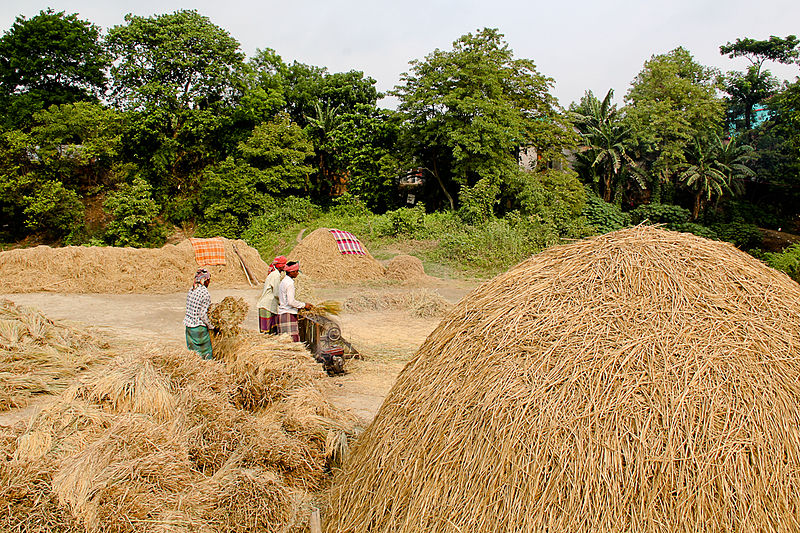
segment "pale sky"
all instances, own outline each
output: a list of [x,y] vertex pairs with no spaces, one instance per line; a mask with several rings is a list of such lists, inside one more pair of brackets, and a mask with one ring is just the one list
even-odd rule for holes
[[[359,69],[376,80],[379,91],[391,90],[412,59],[422,59],[436,48],[448,50],[456,38],[484,27],[498,28],[517,57],[534,60],[540,73],[555,79],[554,94],[564,107],[579,99],[588,88],[601,97],[612,87],[619,103],[646,59],[684,45],[700,63],[726,70],[744,70],[748,64],[745,59],[730,60],[719,54],[719,45],[744,37],[766,39],[770,36],[800,35],[800,2],[796,0],[764,0],[758,3],[741,0],[675,0],[657,3],[630,0],[525,2],[517,0],[410,0],[390,2],[379,0],[262,0],[199,0],[192,2],[141,0],[137,2],[73,0],[3,0],[0,6],[0,29],[7,32],[18,14],[30,18],[46,7],[77,14],[105,29],[124,23],[125,13],[147,16],[194,8],[237,39],[249,58],[257,48],[274,48],[287,63],[295,61],[328,68],[331,73]],[[800,66],[767,65],[778,78],[794,81],[800,73]],[[381,103],[393,108],[392,100]]]

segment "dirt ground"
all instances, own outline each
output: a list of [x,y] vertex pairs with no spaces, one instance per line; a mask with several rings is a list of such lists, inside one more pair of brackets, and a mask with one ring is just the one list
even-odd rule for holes
[[[328,396],[338,406],[348,410],[367,421],[372,419],[404,366],[442,317],[418,318],[403,310],[343,313],[338,317],[344,337],[358,349],[363,358],[347,361],[347,374],[327,379]],[[186,293],[172,294],[79,294],[33,293],[0,295],[20,305],[34,306],[50,318],[69,321],[94,327],[116,340],[121,350],[136,349],[136,344],[154,342],[178,346],[185,346],[183,321]],[[214,302],[228,296],[240,297],[252,305],[244,327],[257,330],[256,302],[261,289],[215,289],[212,284],[209,289]],[[361,290],[396,291],[405,289],[395,286],[362,288],[358,286],[321,287],[314,286],[314,295],[319,300],[334,299],[342,301]],[[432,288],[453,304],[474,287],[476,283],[439,280]],[[0,416],[0,425],[7,425],[30,416],[36,409],[35,403],[22,410],[7,412]]]

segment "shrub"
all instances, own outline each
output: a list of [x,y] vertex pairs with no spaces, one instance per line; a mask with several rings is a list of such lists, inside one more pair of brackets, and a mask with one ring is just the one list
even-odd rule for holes
[[24,205],[25,224],[29,229],[41,232],[55,238],[60,238],[66,236],[80,227],[82,223],[84,214],[84,207],[75,191],[64,187],[60,181],[45,181],[36,188],[32,195],[23,197]]
[[750,249],[760,247],[763,239],[762,233],[756,225],[743,222],[733,222],[725,224],[719,224],[711,226],[720,239],[733,243],[736,246],[743,249]]
[[595,228],[600,234],[618,230],[630,225],[630,216],[626,213],[622,212],[618,206],[604,201],[593,193],[587,191],[586,202],[582,214],[585,218],[587,223]]
[[499,188],[484,177],[478,181],[472,188],[462,184],[459,194],[459,201],[461,206],[458,212],[461,218],[466,222],[470,224],[480,224],[489,220],[494,217],[494,207],[498,201]]
[[689,210],[677,205],[654,203],[640,206],[630,212],[631,222],[636,225],[646,221],[652,224],[664,224],[670,227],[675,225],[687,223],[691,215]]
[[375,220],[375,233],[379,236],[388,236],[397,237],[401,236],[410,238],[421,233],[424,226],[425,208],[423,204],[420,203],[412,208],[400,208],[393,211],[389,211]]
[[108,195],[104,203],[104,208],[113,216],[113,220],[107,226],[105,235],[108,242],[115,246],[132,246],[136,247],[159,246],[163,244],[165,239],[165,229],[157,223],[158,206],[152,196],[151,186],[141,177],[137,177],[129,184],[123,185],[119,190]]
[[800,283],[800,244],[793,244],[779,253],[768,253],[764,254],[764,261],[770,266],[776,269],[784,272],[797,282]]

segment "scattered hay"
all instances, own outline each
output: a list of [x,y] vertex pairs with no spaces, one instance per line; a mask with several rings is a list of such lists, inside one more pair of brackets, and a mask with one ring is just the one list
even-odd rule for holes
[[800,286],[729,244],[654,228],[637,227],[546,250],[488,282],[463,299],[431,335],[402,372],[371,425],[358,440],[332,493],[327,531],[788,531],[800,530],[800,333]]
[[66,389],[80,372],[106,358],[108,345],[99,335],[50,320],[35,309],[19,306],[8,300],[0,300],[0,411],[23,407],[35,396],[57,393]]
[[367,251],[365,255],[342,254],[339,250],[334,237],[327,228],[319,228],[308,235],[288,254],[289,261],[298,261],[303,272],[312,279],[350,282],[374,279],[381,279],[384,275],[384,269]]
[[208,312],[208,317],[213,327],[219,330],[224,335],[238,335],[242,330],[241,326],[245,319],[249,310],[249,306],[243,298],[238,298],[227,296],[220,302],[216,304],[212,304]]
[[[104,371],[91,372],[40,410],[25,428],[0,428],[0,529],[10,531],[70,532],[74,531],[153,532],[304,532],[312,503],[311,491],[323,490],[329,484],[332,456],[325,446],[328,431],[336,431],[346,447],[355,435],[357,420],[335,410],[315,388],[322,371],[302,346],[283,337],[271,338],[244,334],[224,361],[205,361],[192,352],[151,347],[116,358]],[[323,422],[308,419],[309,408],[300,398],[313,398]]]
[[429,278],[425,273],[422,261],[416,257],[404,254],[400,254],[391,259],[387,264],[385,274],[387,278],[403,282],[411,283],[419,281],[423,281]]
[[427,318],[441,316],[447,313],[453,306],[435,290],[423,289],[416,289],[407,291],[381,292],[362,292],[347,299],[344,304],[344,308],[349,312],[356,313],[372,311],[403,310],[416,317]]
[[331,300],[327,300],[313,305],[315,306],[311,310],[303,311],[303,315],[320,316],[328,317],[332,315],[336,316],[341,313],[343,306],[341,302]]
[[[189,289],[197,266],[191,242],[186,240],[176,245],[169,244],[157,249],[71,246],[59,248],[44,246],[0,252],[0,271],[4,272],[0,280],[0,293],[21,293],[47,291],[55,291],[63,293],[105,293],[116,294],[139,293],[171,293]],[[260,280],[265,279],[268,267],[255,250],[243,241],[223,239],[227,264],[222,266],[207,266],[215,287],[228,288],[250,287],[245,274],[233,249],[234,243],[253,274]]]

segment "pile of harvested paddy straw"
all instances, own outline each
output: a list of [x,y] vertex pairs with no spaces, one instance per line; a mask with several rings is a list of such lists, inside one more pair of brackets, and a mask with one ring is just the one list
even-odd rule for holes
[[35,309],[17,305],[8,300],[0,300],[0,412],[10,409],[24,407],[36,396],[58,393],[66,388],[78,373],[107,357],[108,344],[96,333],[92,333],[51,320]]
[[385,274],[387,278],[407,283],[412,283],[420,281],[426,281],[429,277],[425,273],[422,261],[416,257],[404,254],[400,254],[391,259],[387,264]]
[[249,310],[249,306],[243,298],[238,298],[227,296],[221,302],[211,305],[208,312],[208,318],[214,328],[218,330],[224,335],[238,335],[242,330],[241,326],[245,319]]
[[413,316],[420,318],[426,318],[445,315],[452,308],[451,304],[435,290],[423,289],[417,289],[393,292],[382,292],[377,291],[369,292],[362,291],[346,299],[344,307],[348,312],[355,313],[374,311],[380,311],[399,310],[406,311]]
[[340,281],[349,282],[382,278],[384,274],[384,269],[365,248],[366,255],[341,254],[335,239],[328,228],[319,228],[305,237],[288,255],[289,261],[298,261],[302,272],[309,277],[316,280]]
[[331,469],[340,461],[356,429],[356,419],[331,406],[316,386],[322,374],[308,352],[300,353],[297,344],[280,337],[255,338],[248,344],[243,334],[239,351],[224,361],[204,361],[192,352],[152,347],[114,359],[108,366],[88,374],[46,406],[26,425],[0,433],[0,530],[51,532],[76,531],[155,532],[305,532],[318,492],[328,487]]
[[[168,293],[188,290],[198,267],[191,243],[187,240],[175,245],[166,245],[158,249],[72,246],[57,248],[44,246],[0,252],[0,294],[48,291],[67,293]],[[256,250],[248,246],[244,241],[223,239],[227,265],[205,266],[211,274],[213,287],[222,288],[249,287],[247,278],[233,249],[234,243],[253,274],[260,280],[265,280],[268,267]]]
[[637,227],[546,250],[482,285],[462,300],[430,336],[402,372],[371,425],[359,439],[333,489],[326,531],[441,531],[799,531],[800,522],[800,286],[729,244],[654,228]]

